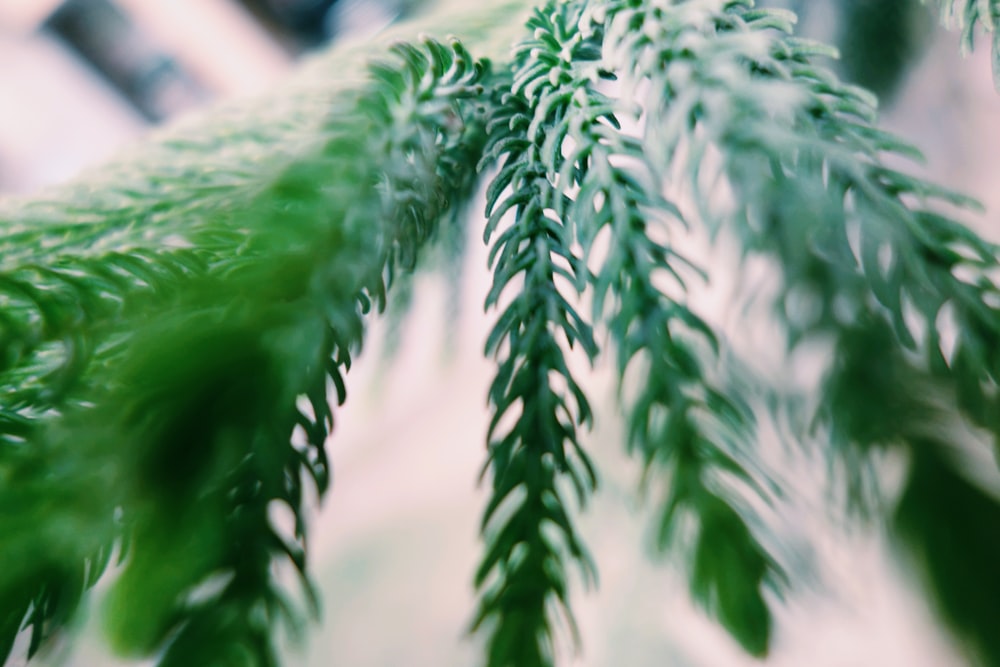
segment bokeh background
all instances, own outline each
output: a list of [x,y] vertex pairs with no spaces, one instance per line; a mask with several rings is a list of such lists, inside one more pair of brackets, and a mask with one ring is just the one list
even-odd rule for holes
[[[289,640],[288,665],[307,667],[471,666],[478,663],[479,645],[465,634],[475,604],[471,581],[478,554],[477,525],[483,498],[475,483],[485,457],[486,395],[491,369],[480,353],[491,318],[481,308],[489,278],[474,214],[461,284],[432,273],[415,278],[413,309],[401,319],[374,323],[371,341],[351,375],[348,404],[337,412],[336,432],[329,446],[335,469],[334,486],[312,526],[312,568],[324,598],[325,615],[300,644]],[[418,0],[0,0],[0,196],[29,196],[96,166],[166,122],[226,100],[263,94],[289,73],[300,59],[347,36],[357,40],[427,8]],[[772,532],[784,540],[799,583],[777,607],[779,620],[773,655],[765,663],[778,667],[945,667],[965,665],[878,526],[851,527],[825,502],[821,463],[787,454],[774,437],[762,447],[790,481],[788,507],[770,519]],[[1000,95],[993,90],[986,47],[962,60],[956,35],[939,28],[931,11],[917,0],[787,0],[781,4],[802,13],[802,33],[841,46],[841,74],[879,91],[885,100],[884,123],[924,149],[928,163],[910,168],[983,200],[987,213],[970,222],[993,240],[1000,236]],[[601,490],[580,520],[601,572],[599,589],[574,595],[584,648],[564,663],[592,667],[735,667],[756,664],[687,601],[683,572],[649,548],[650,510],[636,491],[639,469],[622,455],[621,425],[615,418],[615,389],[606,368],[585,371],[598,411],[597,426],[587,439],[603,471]],[[39,664],[82,666],[119,664],[105,653],[94,621],[83,616],[80,633],[42,656]],[[733,346],[767,355],[766,331],[734,336]]]

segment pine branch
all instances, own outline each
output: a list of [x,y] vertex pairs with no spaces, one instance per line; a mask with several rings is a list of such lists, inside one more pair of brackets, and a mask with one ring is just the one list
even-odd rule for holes
[[[361,340],[363,311],[381,306],[394,273],[411,269],[415,256],[449,206],[468,193],[468,148],[482,142],[481,124],[464,100],[474,96],[481,69],[458,44],[447,47],[429,41],[420,47],[397,46],[395,62],[375,66],[369,90],[344,91],[325,131],[325,145],[291,163],[244,202],[233,196],[187,214],[170,234],[196,251],[168,249],[149,257],[140,252],[66,252],[59,266],[72,268],[76,295],[53,291],[26,294],[23,319],[29,324],[59,307],[87,308],[68,327],[97,351],[77,365],[59,364],[60,372],[76,371],[65,394],[53,398],[44,379],[31,395],[30,373],[52,354],[40,344],[31,349],[14,337],[26,332],[57,339],[55,326],[8,329],[8,343],[29,359],[14,358],[13,381],[23,391],[6,431],[25,442],[13,444],[3,472],[19,482],[3,488],[30,515],[52,527],[67,546],[19,530],[26,544],[5,545],[4,564],[23,552],[51,553],[55,564],[39,559],[6,569],[1,585],[3,608],[11,611],[3,641],[12,640],[27,606],[33,605],[34,649],[70,611],[52,592],[56,584],[79,597],[83,583],[51,571],[73,573],[95,542],[105,555],[124,530],[128,562],[108,601],[111,633],[120,651],[150,653],[170,637],[163,664],[188,664],[211,648],[221,661],[234,650],[252,656],[255,664],[276,664],[271,637],[276,619],[296,620],[272,578],[271,562],[287,557],[302,574],[307,589],[301,475],[310,475],[321,495],[329,480],[324,444],[332,423],[326,393],[328,375],[343,402],[343,373]],[[272,500],[287,505],[295,518],[294,535],[283,537],[268,516]],[[94,235],[120,244],[123,234],[158,241],[157,236],[103,223]],[[193,254],[201,261],[188,274],[170,271],[172,259]],[[68,495],[48,485],[62,480],[85,505],[58,502]],[[18,267],[8,273],[7,293],[24,294]],[[303,427],[309,446],[295,446],[289,439],[296,426]],[[29,440],[16,434],[35,418],[41,431]],[[68,481],[51,478],[64,462],[70,464]],[[37,489],[19,483],[36,469]],[[94,481],[79,474],[89,468],[102,473]],[[308,399],[309,411],[296,408],[298,396]],[[85,569],[90,584],[101,568]]]
[[[486,240],[493,243],[489,254],[495,278],[486,302],[487,308],[498,306],[505,294],[510,296],[487,340],[486,353],[496,355],[500,363],[489,393],[494,412],[488,435],[492,494],[481,524],[488,550],[475,578],[482,596],[473,629],[489,628],[487,664],[491,667],[540,667],[554,664],[555,603],[576,634],[569,608],[566,560],[577,561],[587,582],[596,577],[593,565],[574,528],[559,482],[568,479],[582,505],[598,481],[589,457],[581,447],[576,427],[591,422],[589,402],[568,367],[563,347],[579,344],[591,359],[597,354],[590,325],[582,319],[564,294],[586,279],[572,249],[567,219],[556,212],[563,194],[550,182],[552,133],[563,122],[582,43],[572,34],[580,11],[580,3],[550,2],[535,12],[526,25],[533,35],[515,46],[513,79],[493,92],[500,99],[488,124],[490,136],[483,163],[503,158],[502,166],[488,187]],[[514,221],[497,234],[508,211],[514,212]]]
[[997,29],[997,25],[1000,20],[1000,0],[939,0],[940,8],[940,21],[949,28],[957,28],[961,33],[963,55],[968,55],[974,48],[976,26],[982,26],[991,36],[994,86],[1000,91],[1000,33]]
[[[794,14],[753,8],[751,0],[549,0],[532,14],[509,71],[492,74],[458,43],[398,44],[360,80],[293,87],[291,110],[271,109],[268,123],[232,111],[196,130],[167,136],[149,154],[45,199],[0,210],[0,533],[0,656],[7,656],[21,627],[31,628],[31,655],[65,623],[118,549],[123,568],[106,606],[110,635],[118,651],[159,656],[162,666],[228,662],[276,666],[275,626],[299,627],[301,612],[276,582],[275,567],[287,563],[299,572],[311,613],[319,608],[307,570],[303,501],[310,483],[322,496],[331,476],[324,445],[333,426],[330,387],[341,404],[352,356],[363,342],[365,314],[385,309],[389,287],[413,270],[426,244],[469,198],[478,180],[472,165],[500,165],[487,190],[486,238],[495,279],[485,305],[500,311],[485,348],[499,363],[492,386],[487,473],[492,492],[481,523],[486,550],[475,580],[481,596],[473,627],[486,630],[489,667],[552,666],[560,623],[576,632],[569,604],[571,563],[591,582],[596,571],[574,525],[567,490],[583,505],[597,486],[597,474],[579,439],[592,418],[586,394],[569,368],[570,347],[596,359],[595,329],[607,328],[627,409],[629,449],[643,461],[645,483],[664,482],[658,547],[686,550],[693,596],[753,655],[766,655],[772,627],[766,589],[785,586],[784,573],[755,528],[752,503],[769,500],[770,479],[756,459],[752,408],[718,371],[725,343],[689,302],[687,282],[710,277],[680,251],[676,238],[697,223],[735,234],[748,254],[770,258],[785,280],[775,306],[793,348],[805,341],[829,340],[834,351],[806,439],[824,439],[850,500],[862,506],[878,483],[867,476],[875,452],[895,447],[909,455],[910,472],[891,519],[902,544],[908,545],[946,620],[989,665],[1000,659],[989,622],[1000,610],[976,585],[1000,550],[983,526],[1000,516],[1000,504],[965,473],[932,423],[940,410],[958,413],[1000,439],[1000,252],[941,211],[976,206],[971,200],[888,167],[888,160],[918,155],[913,147],[875,127],[875,99],[863,90],[840,83],[819,60],[829,48],[791,37]],[[943,19],[959,21],[970,49],[976,23],[994,31],[998,3],[943,2]],[[521,3],[511,0],[480,18],[484,35]],[[692,196],[694,212],[663,196],[663,183]],[[592,319],[578,313],[579,296],[593,298]],[[969,555],[970,572],[954,575],[958,553]],[[283,505],[291,527],[275,525],[271,512]],[[958,332],[953,347],[942,343],[949,325]],[[817,312],[795,308],[804,297]],[[977,519],[952,525],[953,514]]]
[[[746,449],[754,431],[751,412],[735,395],[711,381],[699,358],[703,352],[718,352],[717,334],[682,301],[667,294],[687,291],[683,273],[702,273],[671,245],[655,241],[652,234],[685,232],[680,209],[661,195],[661,178],[646,150],[656,151],[655,139],[629,135],[618,122],[621,117],[636,126],[641,122],[632,101],[601,92],[600,81],[620,65],[600,56],[616,49],[615,39],[637,34],[636,26],[655,26],[654,8],[632,10],[623,3],[567,3],[542,11],[534,24],[536,41],[529,44],[543,66],[524,79],[548,117],[535,116],[528,128],[528,137],[541,141],[540,161],[549,182],[557,187],[554,210],[584,250],[572,280],[593,282],[595,319],[607,323],[617,354],[619,375],[623,383],[630,368],[639,375],[637,395],[631,402],[628,416],[630,449],[643,458],[649,480],[657,473],[669,476],[659,538],[661,550],[678,543],[690,556],[694,597],[717,616],[751,653],[766,653],[771,621],[761,588],[779,583],[783,574],[745,522],[740,496],[729,488],[734,478],[758,494],[763,492]],[[608,231],[608,250],[591,277],[587,262],[596,240]],[[675,539],[687,519],[693,519],[696,533]],[[622,14],[629,14],[627,32],[614,33]],[[671,279],[665,288],[659,274]]]
[[[782,12],[752,9],[751,2],[689,1],[638,13],[619,12],[605,30],[620,37],[613,64],[628,74],[621,84],[629,91],[648,81],[650,93],[642,100],[650,133],[645,144],[662,147],[650,156],[665,173],[680,174],[691,189],[705,219],[733,223],[748,252],[774,256],[787,282],[778,304],[792,347],[804,340],[834,337],[838,352],[822,388],[823,401],[813,422],[818,433],[830,439],[828,450],[846,472],[849,495],[858,502],[869,482],[861,477],[874,448],[904,445],[913,456],[913,484],[919,484],[927,439],[911,429],[915,416],[929,413],[920,396],[929,382],[913,382],[913,373],[930,379],[932,385],[953,387],[956,402],[971,420],[997,433],[996,406],[1000,313],[996,306],[997,249],[939,211],[943,205],[976,208],[971,200],[884,166],[884,155],[913,156],[917,152],[904,142],[875,128],[874,100],[862,91],[840,83],[814,60],[825,48],[789,37],[794,16]],[[924,368],[895,374],[886,367],[900,348],[918,353]],[[968,617],[950,612],[944,617],[962,631],[972,633],[980,649],[994,644],[982,627],[967,622]],[[942,325],[949,312],[961,333],[950,359],[942,355]],[[935,526],[922,533],[900,523],[911,544],[928,549]],[[930,576],[931,592],[942,601],[953,597],[945,576]],[[990,553],[989,539],[963,534],[962,543],[975,552]],[[803,318],[796,310],[793,299],[804,296],[818,305],[817,312]],[[708,205],[728,189],[733,201],[732,208]],[[911,517],[904,499],[901,517]]]

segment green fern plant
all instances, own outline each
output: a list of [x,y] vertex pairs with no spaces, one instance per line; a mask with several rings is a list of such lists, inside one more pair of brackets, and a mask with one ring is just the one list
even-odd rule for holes
[[[496,360],[484,478],[491,494],[482,519],[484,553],[475,580],[480,602],[471,627],[484,638],[489,667],[555,665],[560,626],[576,631],[568,596],[574,581],[596,582],[596,569],[572,517],[598,487],[599,474],[584,446],[592,415],[585,385],[569,358],[576,347],[591,361],[610,352],[622,390],[626,449],[644,466],[642,485],[660,496],[656,547],[683,556],[693,598],[751,654],[763,658],[770,648],[773,600],[795,583],[754,513],[761,503],[779,503],[780,487],[755,449],[759,409],[732,372],[739,360],[688,294],[713,271],[688,255],[684,239],[695,228],[737,240],[745,256],[768,262],[782,277],[773,305],[791,351],[808,342],[827,341],[833,351],[807,424],[792,436],[821,446],[851,508],[886,521],[919,568],[943,619],[984,665],[1000,665],[998,581],[1000,501],[963,469],[939,424],[944,414],[1000,436],[1000,302],[997,249],[956,221],[948,211],[977,209],[974,201],[890,167],[917,151],[876,126],[875,97],[830,74],[831,48],[794,37],[795,14],[740,0],[549,0],[533,8],[511,0],[460,16],[430,15],[423,27],[438,35],[328,54],[282,92],[283,105],[223,111],[162,134],[139,154],[44,197],[4,204],[0,232],[0,657],[10,658],[17,637],[26,633],[28,657],[59,633],[114,558],[118,569],[104,605],[109,643],[122,655],[157,658],[160,665],[278,665],[274,634],[281,623],[295,630],[319,606],[306,564],[305,500],[310,485],[322,497],[331,482],[326,447],[370,313],[384,310],[393,286],[464,211],[484,176],[492,287],[485,302],[495,321],[485,351]],[[996,35],[1000,1],[940,2],[943,21],[961,26],[968,49],[977,24]],[[883,494],[873,461],[886,449],[903,453],[909,464],[901,494]],[[283,560],[300,572],[305,605],[293,602],[275,579],[274,565]],[[755,377],[779,414],[800,402]],[[277,504],[295,517],[287,532],[271,516]],[[957,333],[952,348],[941,343],[948,325]],[[806,318],[795,309],[803,297],[812,305]]]

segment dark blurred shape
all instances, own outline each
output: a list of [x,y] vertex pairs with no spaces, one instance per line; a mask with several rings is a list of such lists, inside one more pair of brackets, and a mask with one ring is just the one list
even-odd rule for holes
[[328,16],[332,7],[336,4],[338,0],[242,0],[242,4],[249,10],[282,42],[294,52],[319,45],[331,39]]
[[107,0],[67,0],[45,21],[45,27],[60,37],[106,78],[150,121],[159,121],[180,111],[194,107],[207,98],[206,91],[176,64],[172,58],[155,47],[146,35],[136,28],[129,19]]
[[1000,667],[1000,500],[965,477],[945,454],[943,446],[933,441],[914,442],[909,476],[894,516],[895,534],[902,540],[936,605],[939,614],[977,659],[974,663],[987,667]]
[[243,4],[271,34],[281,44],[292,54],[297,54],[339,38],[373,34],[418,9],[424,4],[425,0],[240,0]]
[[841,53],[841,74],[848,80],[872,91],[885,103],[890,103],[898,91],[908,69],[921,53],[923,45],[929,42],[928,38],[933,22],[930,12],[919,0],[841,0],[839,33],[836,41]]
[[336,0],[263,0],[278,19],[288,27],[303,35],[321,35],[325,17]]

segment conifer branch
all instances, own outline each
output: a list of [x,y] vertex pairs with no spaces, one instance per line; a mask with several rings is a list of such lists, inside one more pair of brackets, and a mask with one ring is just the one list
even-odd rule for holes
[[1000,32],[997,28],[1000,21],[1000,0],[939,0],[939,12],[940,20],[947,28],[957,28],[961,34],[962,51],[965,56],[971,53],[974,47],[976,27],[980,26],[987,32],[991,40],[992,65],[994,85],[1000,92]]
[[[569,370],[563,347],[578,345],[592,359],[597,352],[590,325],[577,313],[565,294],[586,280],[585,269],[572,251],[568,220],[558,212],[563,194],[553,184],[553,135],[566,118],[584,44],[573,34],[581,4],[553,1],[536,10],[526,25],[533,35],[515,46],[513,76],[493,93],[500,99],[488,122],[490,136],[483,163],[503,158],[502,166],[488,187],[486,236],[495,278],[485,305],[490,308],[509,298],[488,338],[486,352],[497,356],[500,364],[488,396],[494,411],[488,435],[492,494],[481,524],[488,550],[475,578],[482,596],[473,628],[488,627],[488,666],[493,667],[545,667],[555,661],[556,604],[572,628],[566,560],[580,564],[586,582],[595,578],[595,569],[572,523],[571,512],[564,499],[561,480],[570,482],[581,505],[598,482],[593,465],[578,441],[577,427],[591,423],[590,407],[584,393]],[[498,233],[508,211],[514,212],[514,221]]]
[[[203,663],[279,664],[273,633],[282,621],[297,629],[302,613],[275,581],[277,564],[297,569],[312,613],[319,606],[307,571],[303,503],[311,484],[321,497],[331,478],[325,445],[333,425],[332,400],[345,401],[345,375],[363,339],[365,314],[384,309],[391,284],[411,271],[434,232],[468,200],[477,182],[474,165],[499,167],[487,190],[486,238],[494,280],[485,305],[500,311],[485,348],[497,361],[486,467],[491,493],[480,527],[487,547],[474,581],[481,596],[473,627],[486,631],[489,667],[547,667],[555,663],[560,623],[574,631],[568,568],[577,564],[587,584],[597,575],[574,523],[567,491],[583,506],[597,485],[597,474],[579,439],[591,420],[589,401],[570,366],[570,348],[596,359],[595,330],[607,329],[626,406],[628,448],[644,462],[644,483],[664,482],[658,546],[686,549],[693,596],[753,655],[767,654],[772,624],[766,593],[786,586],[782,568],[764,545],[751,506],[770,499],[771,481],[752,448],[755,426],[750,404],[717,371],[725,344],[688,298],[688,281],[711,277],[679,250],[678,236],[697,223],[734,234],[748,254],[770,258],[784,281],[775,305],[791,347],[822,338],[833,350],[805,440],[823,440],[851,501],[872,512],[885,503],[869,473],[876,452],[894,447],[908,455],[910,470],[890,517],[949,623],[987,664],[1000,662],[992,620],[1000,616],[990,568],[1000,550],[988,527],[1000,518],[1000,503],[965,472],[933,419],[942,411],[961,415],[1000,440],[1000,252],[941,211],[976,207],[970,199],[888,167],[890,159],[918,156],[913,146],[877,128],[874,97],[838,81],[821,61],[831,49],[792,37],[793,13],[755,8],[751,0],[548,0],[532,13],[509,69],[493,74],[457,43],[398,44],[360,80],[295,91],[295,112],[261,125],[232,114],[194,134],[162,138],[141,174],[122,168],[46,199],[0,210],[0,566],[0,657],[7,657],[21,628],[31,628],[30,655],[59,630],[117,552],[123,567],[106,604],[111,642],[124,654],[159,655],[161,666]],[[996,64],[998,0],[942,1],[942,19],[959,23],[967,50],[977,23],[993,33]],[[665,197],[663,185],[691,195],[693,210]],[[577,312],[580,295],[593,298],[592,318]],[[495,10],[506,17],[522,3],[505,0]],[[292,519],[288,527],[273,520],[278,507]]]
[[[273,559],[289,558],[313,596],[305,571],[305,528],[302,516],[302,474],[311,476],[320,494],[327,488],[329,469],[323,447],[333,421],[326,399],[328,376],[343,402],[343,372],[361,341],[363,312],[382,305],[394,272],[412,268],[415,255],[446,210],[469,191],[468,147],[482,144],[482,124],[465,101],[477,94],[482,69],[461,46],[426,42],[419,47],[400,45],[394,49],[396,61],[374,66],[370,88],[343,93],[326,129],[326,145],[289,165],[245,203],[231,201],[188,218],[199,263],[190,275],[170,271],[173,256],[186,257],[186,248],[147,259],[140,251],[123,255],[128,280],[98,282],[119,253],[99,255],[92,264],[67,251],[67,260],[84,288],[123,306],[115,313],[96,308],[82,314],[74,333],[95,339],[96,353],[80,365],[72,386],[58,404],[47,394],[29,395],[8,421],[10,434],[41,409],[59,410],[37,414],[41,434],[15,446],[3,469],[13,477],[39,469],[38,494],[27,499],[21,486],[12,487],[19,505],[69,536],[87,537],[81,546],[37,542],[21,529],[26,551],[51,553],[55,564],[37,558],[26,574],[11,567],[1,583],[7,650],[26,608],[33,607],[34,649],[70,611],[83,586],[101,574],[95,562],[61,586],[77,597],[53,597],[52,570],[73,573],[94,539],[104,562],[117,537],[127,549],[126,566],[108,601],[112,637],[121,651],[148,655],[170,637],[162,664],[185,664],[206,659],[209,646],[220,662],[241,653],[259,665],[277,664],[271,637],[277,619],[296,620],[272,576]],[[93,482],[77,495],[91,498],[85,507],[64,502],[47,469],[60,469],[59,457],[81,455],[103,476],[70,480],[69,490]],[[268,514],[274,502],[285,504],[295,518],[293,535],[283,537]],[[39,312],[70,303],[90,304],[85,298],[65,299],[58,292],[28,295]],[[288,440],[297,425],[305,431],[306,448]],[[15,358],[18,386],[32,365]],[[68,521],[97,521],[101,532]],[[5,546],[4,562],[20,553]],[[7,291],[25,290],[11,279]]]
[[[555,182],[561,196],[556,210],[567,222],[584,250],[578,280],[591,275],[586,265],[597,238],[607,230],[608,251],[597,263],[592,278],[595,320],[607,323],[617,355],[618,374],[624,384],[627,370],[639,373],[637,394],[628,407],[629,448],[643,459],[648,480],[664,472],[669,478],[661,516],[658,544],[662,550],[676,545],[686,550],[692,567],[692,592],[752,654],[766,653],[771,621],[761,587],[779,583],[783,573],[748,527],[739,495],[730,488],[735,479],[753,493],[764,492],[746,448],[753,431],[752,414],[740,398],[711,380],[708,371],[720,349],[716,334],[685,302],[669,295],[686,292],[685,273],[703,274],[672,245],[654,240],[653,235],[684,233],[685,222],[678,207],[662,197],[662,173],[654,168],[648,151],[656,150],[654,142],[621,129],[621,120],[637,127],[641,121],[633,102],[601,91],[600,81],[622,64],[602,55],[617,52],[616,39],[637,34],[636,25],[649,30],[655,19],[624,3],[566,3],[564,12],[576,30],[565,30],[571,44],[552,43],[552,52],[577,51],[577,66],[559,87],[539,93],[539,104],[559,108],[563,116],[551,119],[541,155],[550,182]],[[693,535],[677,529],[693,518]],[[638,59],[642,42],[629,45]],[[670,280],[669,287],[655,281],[659,276]]]
[[[996,433],[997,367],[993,352],[1000,343],[1000,319],[996,293],[997,249],[940,212],[942,205],[977,208],[972,200],[884,166],[884,155],[918,156],[910,145],[874,127],[875,103],[864,91],[842,84],[815,61],[826,49],[788,36],[795,16],[783,12],[753,9],[750,2],[693,0],[651,10],[640,19],[620,13],[606,31],[622,36],[617,56],[626,89],[635,90],[643,80],[651,83],[644,105],[651,143],[663,148],[650,156],[665,172],[683,175],[707,220],[732,221],[748,252],[774,256],[787,281],[778,306],[792,346],[824,336],[836,339],[837,356],[821,389],[822,401],[813,422],[817,434],[830,440],[826,449],[846,473],[849,496],[858,503],[871,483],[863,478],[873,448],[904,445],[912,456],[916,483],[927,457],[939,459],[913,422],[928,410],[920,394],[930,386],[952,386],[954,399],[970,420]],[[944,616],[982,648],[996,644],[968,616],[951,612]],[[936,530],[930,523],[925,534],[916,529],[905,497],[900,507],[906,539],[920,548],[935,549],[925,538]],[[957,325],[958,341],[949,359],[942,354],[942,326],[948,313]],[[923,369],[900,361],[906,372],[891,372],[889,360],[902,349],[919,354]],[[989,536],[963,535],[960,540],[975,554],[996,552]],[[734,203],[720,215],[707,203],[726,191],[719,182],[725,183]],[[947,576],[928,576],[935,597],[947,601]],[[794,298],[803,297],[816,303],[816,312],[804,317],[795,311]],[[977,498],[968,509],[986,515],[987,497],[971,492],[957,498]]]

